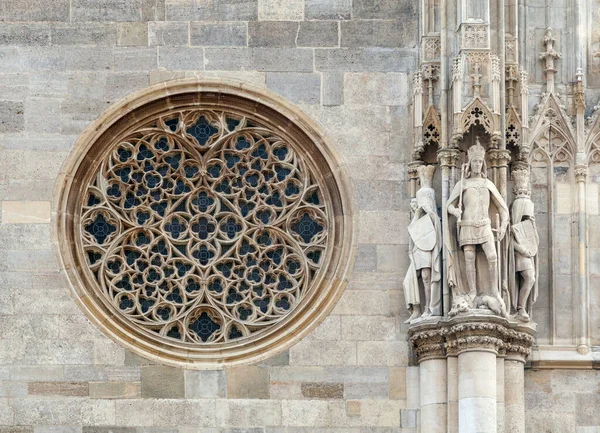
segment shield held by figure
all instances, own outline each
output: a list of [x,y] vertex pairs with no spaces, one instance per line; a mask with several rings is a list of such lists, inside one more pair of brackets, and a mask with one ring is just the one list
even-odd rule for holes
[[435,228],[431,219],[428,215],[424,215],[416,221],[413,221],[408,227],[408,232],[416,247],[423,251],[431,251],[435,247],[437,239]]
[[536,234],[536,230],[534,224],[532,220],[525,220],[514,225],[513,224],[513,229],[515,237],[516,242],[522,246],[526,250],[530,252],[533,256],[537,255],[538,249],[538,240]]

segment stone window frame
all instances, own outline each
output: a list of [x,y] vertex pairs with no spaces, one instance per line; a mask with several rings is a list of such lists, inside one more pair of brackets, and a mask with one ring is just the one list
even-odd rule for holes
[[[157,84],[132,94],[112,106],[86,128],[76,142],[60,171],[55,185],[52,216],[53,244],[60,270],[66,277],[71,294],[86,316],[109,337],[127,349],[143,357],[163,364],[194,369],[211,369],[234,365],[254,363],[273,356],[287,349],[305,337],[326,318],[342,294],[348,281],[348,275],[353,266],[357,248],[357,213],[356,194],[347,174],[348,170],[341,156],[319,125],[301,110],[274,93],[260,87],[232,79],[206,79],[177,80]],[[119,135],[137,121],[153,112],[164,112],[164,108],[183,100],[196,103],[204,98],[230,104],[254,114],[293,137],[302,146],[305,156],[309,156],[322,176],[322,187],[329,191],[334,235],[329,263],[324,263],[321,277],[296,309],[268,331],[246,338],[222,344],[195,345],[175,342],[165,338],[149,338],[121,317],[111,313],[94,294],[90,273],[78,270],[86,266],[81,248],[77,251],[73,218],[78,213],[74,208],[87,187],[87,182],[80,181],[98,161],[104,149],[114,144],[112,136]]]

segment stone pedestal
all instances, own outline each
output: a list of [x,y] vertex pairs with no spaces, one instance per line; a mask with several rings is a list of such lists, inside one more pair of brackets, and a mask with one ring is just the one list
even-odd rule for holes
[[484,310],[474,310],[469,313],[456,316],[452,318],[442,317],[429,318],[412,322],[408,332],[421,369],[421,412],[422,432],[492,433],[505,432],[524,432],[524,421],[523,404],[524,386],[523,375],[524,361],[533,343],[535,325],[531,323],[526,324],[493,315]]

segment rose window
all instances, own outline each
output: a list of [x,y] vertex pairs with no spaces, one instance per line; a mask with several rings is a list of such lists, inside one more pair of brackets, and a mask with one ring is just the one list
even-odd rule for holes
[[271,343],[269,339],[284,340],[286,324],[308,319],[320,302],[329,302],[328,287],[341,285],[334,275],[342,265],[340,253],[342,235],[348,235],[343,199],[328,162],[302,129],[282,117],[257,103],[249,111],[245,100],[238,96],[223,97],[208,93],[204,101],[199,92],[182,94],[177,103],[158,97],[151,108],[140,106],[128,125],[122,118],[89,145],[89,154],[79,162],[74,184],[63,196],[67,207],[61,217],[67,222],[66,234],[72,236],[77,273],[74,284],[84,286],[86,309],[109,318],[111,335],[145,355],[157,353],[168,362],[235,362]]

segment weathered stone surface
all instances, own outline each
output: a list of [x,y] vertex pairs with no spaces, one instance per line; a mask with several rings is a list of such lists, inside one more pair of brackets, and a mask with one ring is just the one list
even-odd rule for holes
[[247,428],[267,425],[272,426],[281,425],[282,417],[282,413],[281,402],[269,400],[226,400],[220,399],[216,401],[216,424],[222,427],[242,427]]
[[352,0],[305,0],[305,14],[307,20],[323,19],[324,20],[346,20],[351,18],[352,6]]
[[117,26],[113,23],[102,24],[96,23],[73,23],[69,24],[57,24],[52,26],[51,39],[53,45],[95,45],[114,46],[117,39]]
[[271,20],[275,21],[290,20],[302,20],[304,17],[304,0],[258,0],[258,19],[262,21],[267,21]]
[[409,105],[409,86],[407,73],[347,73],[344,77],[344,102],[351,104],[399,105]]
[[296,39],[298,35],[299,23],[291,21],[258,21],[248,23],[248,45],[251,47],[292,47],[296,46]]
[[339,46],[339,25],[337,22],[325,21],[304,21],[300,23],[296,39],[296,45],[299,47],[335,47]]
[[181,400],[156,400],[154,404],[154,425],[160,427],[171,427],[175,425],[189,425],[203,427],[208,427],[215,426],[215,400],[195,400],[191,401]]
[[91,398],[120,399],[137,398],[141,398],[141,383],[137,382],[89,382],[89,394]]
[[28,392],[30,395],[53,396],[78,397],[88,396],[89,392],[88,383],[84,382],[31,382],[28,386]]
[[5,0],[2,5],[4,7],[0,11],[0,15],[3,21],[69,21],[70,0],[49,0],[44,2],[28,1],[25,5],[22,0]]
[[370,341],[366,342],[357,342],[357,361],[358,365],[367,365],[406,366],[408,362],[408,343],[404,341]]
[[182,0],[172,1],[168,0],[166,4],[166,19],[172,21],[253,21],[257,19],[258,13],[258,0],[237,0],[230,2],[199,2],[195,0]]
[[248,367],[234,368],[226,369],[227,397],[237,399],[269,399],[269,370],[264,367],[246,366]]
[[171,21],[166,22],[162,21],[153,21],[148,23],[148,46],[185,46],[189,45],[189,31],[190,23],[182,21],[181,22]]
[[253,51],[253,64],[256,69],[260,71],[303,72],[313,72],[313,54],[312,50],[306,49],[267,48],[255,48]]
[[248,31],[247,23],[214,23],[194,22],[190,24],[190,41],[191,45],[206,46],[247,46]]
[[306,382],[301,384],[301,390],[303,397],[310,399],[339,399],[344,397],[344,383],[324,383]]
[[322,365],[356,365],[356,345],[354,342],[334,341],[312,341],[304,340],[290,349],[290,365],[306,366],[311,365],[317,366]]
[[418,5],[408,0],[354,0],[352,5],[353,9],[353,19],[388,19],[391,17],[397,17],[407,23],[416,22]]
[[45,133],[57,133],[61,132],[60,112],[61,106],[61,100],[56,98],[27,98],[25,105],[25,129],[29,131],[37,131]]
[[346,21],[341,23],[341,47],[382,47],[393,48],[410,46],[415,44],[416,36],[415,28],[400,21],[367,20],[363,21]]
[[407,388],[406,375],[406,367],[390,367],[389,387],[389,397],[392,399],[406,399],[407,395],[406,388]]
[[118,0],[72,0],[71,5],[71,16],[73,21],[139,21],[143,20],[147,21],[149,17],[144,15],[148,12],[144,8],[146,1],[133,2]]
[[267,88],[276,92],[292,102],[310,104],[319,104],[321,93],[321,78],[319,74],[305,73],[267,73],[266,78],[266,82]]
[[158,66],[164,68],[171,70],[193,70],[195,69],[200,70],[204,69],[204,52],[202,48],[175,47],[159,47],[158,52]]
[[2,213],[1,222],[5,224],[34,223],[50,223],[50,202],[40,201],[24,202],[26,201],[2,201]]
[[377,245],[377,270],[380,272],[390,272],[405,273],[409,265],[409,261],[407,252],[408,250],[408,245],[400,244],[402,245]]
[[384,48],[340,48],[342,49],[319,50],[315,50],[315,61],[316,69],[324,71],[334,70],[350,72],[370,71],[375,72],[403,72],[413,70],[416,64],[416,59],[414,53],[402,49]]
[[13,132],[18,132],[24,130],[24,104],[20,102],[6,101],[0,101],[0,133]]
[[353,383],[345,384],[344,391],[344,399],[389,399],[389,385],[386,381],[385,383]]
[[154,400],[133,399],[117,400],[114,402],[115,406],[115,424],[124,427],[144,427],[153,425],[154,411]]
[[226,396],[226,386],[225,371],[200,371],[186,370],[184,375],[185,377],[185,399],[212,398],[222,398]]
[[357,255],[355,261],[354,268],[354,272],[372,272],[376,271],[377,267],[376,245],[360,244],[358,247]]
[[326,106],[341,105],[343,104],[343,73],[341,72],[331,71],[333,72],[322,72],[322,104]]
[[4,21],[0,27],[0,45],[50,45],[50,27],[48,24],[10,23],[4,23]]
[[328,407],[328,403],[324,401],[282,401],[282,419],[283,425],[298,426],[328,427],[331,421],[331,414]]
[[114,65],[113,69],[116,71],[141,71],[145,72],[156,69],[158,64],[156,48],[138,47],[122,48],[120,47],[115,49],[113,53]]
[[347,341],[354,340],[376,341],[387,340],[395,340],[398,336],[400,330],[398,321],[394,317],[380,316],[342,316],[342,339]]
[[142,397],[145,398],[185,398],[184,370],[160,365],[146,365],[141,367]]
[[6,381],[0,381],[0,398],[22,398],[28,396],[28,385],[26,382]]
[[132,22],[130,23],[118,23],[117,28],[117,45],[122,46],[148,46],[148,25],[143,22]]

